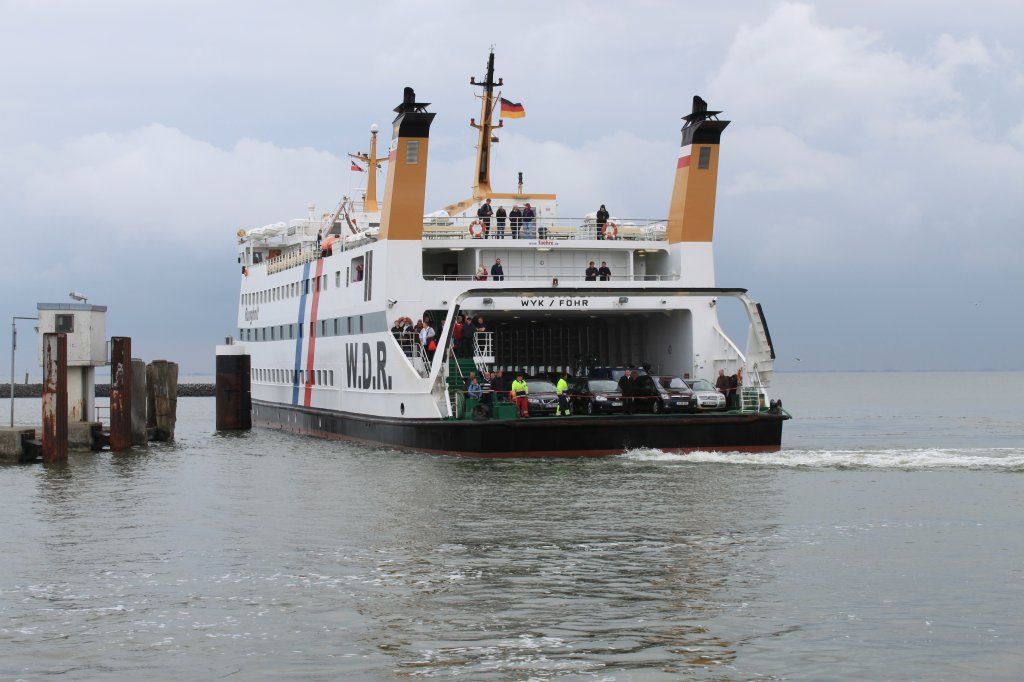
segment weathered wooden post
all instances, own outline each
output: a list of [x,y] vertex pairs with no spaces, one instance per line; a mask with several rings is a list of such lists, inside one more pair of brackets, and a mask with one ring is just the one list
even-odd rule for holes
[[44,375],[42,409],[42,460],[47,464],[66,461],[68,452],[68,407],[67,384],[67,339],[64,333],[43,333],[43,357]]
[[129,449],[132,444],[131,415],[131,390],[132,386],[131,369],[131,337],[111,337],[110,420],[110,449],[115,452]]
[[176,420],[176,411],[178,364],[163,360],[155,360],[147,366],[147,425],[155,430],[154,439],[162,441],[173,440]]
[[131,361],[132,372],[131,407],[131,422],[132,444],[136,446],[143,446],[147,444],[147,424],[146,409],[147,401],[146,378],[146,363],[141,359],[134,357]]
[[216,429],[221,430],[247,430],[252,428],[251,409],[251,378],[250,374],[251,358],[244,351],[244,347],[229,344],[217,347],[216,366]]

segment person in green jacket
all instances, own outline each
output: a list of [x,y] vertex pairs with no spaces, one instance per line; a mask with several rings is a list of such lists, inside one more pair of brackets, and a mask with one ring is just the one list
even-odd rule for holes
[[512,383],[510,395],[517,408],[517,417],[529,417],[528,410],[528,385],[524,380],[521,371]]
[[570,413],[568,391],[567,373],[564,370],[556,385],[556,392],[558,399],[558,407],[556,410],[556,415],[568,416]]

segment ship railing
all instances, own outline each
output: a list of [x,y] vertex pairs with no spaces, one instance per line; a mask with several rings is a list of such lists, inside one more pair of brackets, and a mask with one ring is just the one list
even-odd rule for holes
[[315,244],[302,244],[299,248],[291,250],[279,256],[275,256],[264,261],[267,273],[271,274],[292,268],[314,260],[320,255],[320,251],[316,248]]
[[494,362],[494,332],[478,332],[473,334],[474,354],[474,360],[479,369],[483,365]]
[[[553,279],[557,279],[559,284],[573,283],[574,287],[578,283],[582,282],[599,286],[604,285],[604,281],[596,281],[588,282],[583,274],[566,274],[554,272],[544,275],[512,275],[506,274],[502,276],[503,280],[521,282],[525,281],[534,282],[540,285],[551,285]],[[668,274],[662,275],[649,274],[645,275],[611,275],[611,282],[626,282],[679,281],[679,274]],[[483,281],[472,275],[453,275],[433,273],[424,273],[423,278],[429,280],[452,281]],[[494,285],[493,278],[488,276],[489,286]]]
[[410,361],[419,374],[424,377],[429,376],[431,369],[431,364],[429,353],[424,347],[420,341],[418,334],[414,332],[399,332],[394,335],[397,343],[402,351]]
[[[538,217],[531,223],[520,223],[518,229],[513,229],[514,222],[508,218],[502,228],[493,216],[486,231],[487,239],[539,241],[592,240],[667,241],[665,220],[613,218],[601,229],[593,218],[560,218]],[[432,240],[447,239],[484,239],[484,223],[480,218],[470,217],[429,216],[424,218],[423,238]]]

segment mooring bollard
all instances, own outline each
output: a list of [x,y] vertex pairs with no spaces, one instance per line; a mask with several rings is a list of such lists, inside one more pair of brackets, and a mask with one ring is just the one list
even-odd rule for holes
[[143,446],[147,444],[147,430],[146,407],[147,401],[146,378],[146,363],[141,359],[133,357],[131,361],[132,373],[131,406],[131,438],[133,446]]
[[155,430],[154,439],[161,441],[173,440],[176,421],[176,412],[178,364],[164,360],[155,360],[147,366],[147,426]]
[[68,407],[67,384],[67,339],[64,333],[43,333],[43,355],[44,375],[42,409],[42,460],[47,464],[66,461],[68,453]]
[[250,373],[251,359],[242,346],[225,345],[217,347],[216,366],[216,429],[221,430],[247,430],[252,428],[251,407],[251,378]]
[[132,444],[131,413],[131,391],[132,385],[131,368],[131,337],[111,337],[110,420],[110,447],[112,451],[121,451],[129,449]]

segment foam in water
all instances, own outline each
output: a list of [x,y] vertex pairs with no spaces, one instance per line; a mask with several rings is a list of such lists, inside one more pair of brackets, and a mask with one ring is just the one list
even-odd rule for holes
[[714,463],[796,468],[835,468],[916,470],[931,469],[962,469],[1015,472],[1024,470],[1024,450],[1019,448],[909,449],[865,450],[793,450],[768,453],[716,452],[667,453],[656,449],[640,449],[626,451],[621,457],[629,460],[651,462],[696,463]]

